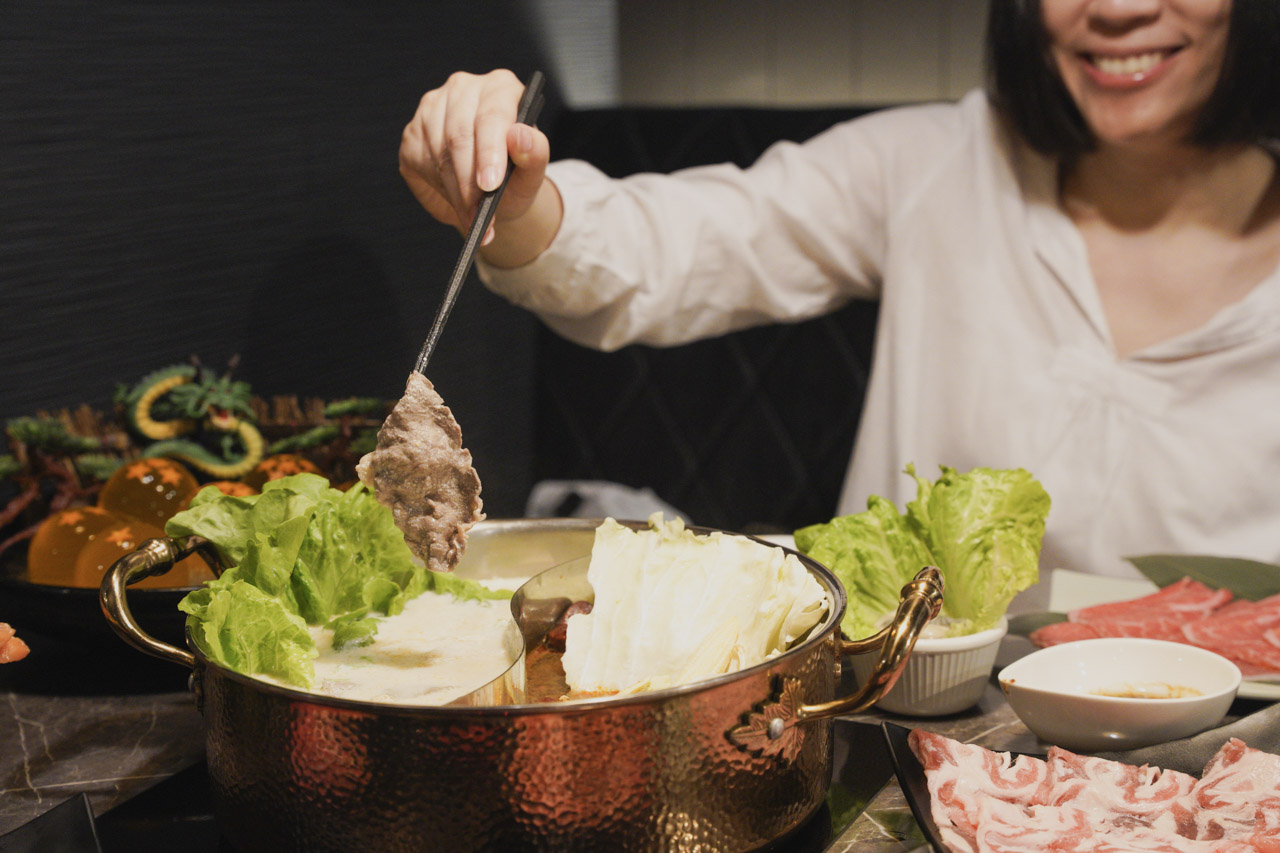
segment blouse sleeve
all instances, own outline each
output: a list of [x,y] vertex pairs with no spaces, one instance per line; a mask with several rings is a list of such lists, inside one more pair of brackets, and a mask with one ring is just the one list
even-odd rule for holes
[[862,119],[838,125],[803,144],[775,143],[747,170],[728,164],[692,168],[668,175],[644,174],[613,180],[582,161],[561,161],[548,170],[564,200],[564,219],[552,245],[531,263],[511,271],[480,264],[480,276],[493,291],[534,312],[561,335],[582,344],[608,350],[632,343],[672,345],[755,325],[806,319],[830,311],[853,298],[877,298],[885,252],[887,204],[884,161],[891,156],[892,141],[874,129],[886,123]]

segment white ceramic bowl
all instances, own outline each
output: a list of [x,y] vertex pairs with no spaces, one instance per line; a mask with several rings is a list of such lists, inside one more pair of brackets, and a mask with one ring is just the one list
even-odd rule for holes
[[[961,637],[939,638],[925,638],[918,640],[897,683],[877,704],[882,711],[912,716],[939,716],[958,712],[974,705],[981,697],[990,678],[1001,640],[1007,634],[1007,620],[1002,617],[1000,623],[992,629]],[[852,666],[859,684],[865,683],[878,657],[877,653],[852,656]]]
[[[998,681],[1009,703],[1022,722],[1043,741],[1077,752],[1109,751],[1136,748],[1189,736],[1218,724],[1227,713],[1242,679],[1239,668],[1218,654],[1186,644],[1138,638],[1109,638],[1071,642],[1035,651],[1001,670]],[[1191,688],[1202,694],[1183,698],[1134,698],[1099,695],[1093,691],[1115,692],[1127,685],[1142,691],[1166,686]]]

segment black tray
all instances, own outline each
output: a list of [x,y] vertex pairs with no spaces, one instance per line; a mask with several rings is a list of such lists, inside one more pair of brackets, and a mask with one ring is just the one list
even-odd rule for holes
[[[924,769],[907,742],[911,729],[885,721],[881,726],[899,784],[912,813],[926,840],[937,853],[950,853],[932,816],[930,798]],[[1010,751],[1010,756],[1017,757],[1023,754],[1016,751]],[[1032,756],[1043,760],[1045,756],[1041,754]]]
[[[107,639],[118,642],[101,609],[98,589],[40,584],[28,581],[25,548],[13,548],[0,557],[0,620],[12,625],[20,637],[27,631],[73,640],[95,642]],[[193,588],[129,588],[128,601],[132,614],[144,630],[156,638],[177,646],[184,646],[185,614],[177,609],[178,602]]]
[[911,729],[885,721],[881,726],[896,776],[909,806],[926,839],[937,853],[950,853],[931,814],[929,792],[923,767],[909,746],[908,739]]

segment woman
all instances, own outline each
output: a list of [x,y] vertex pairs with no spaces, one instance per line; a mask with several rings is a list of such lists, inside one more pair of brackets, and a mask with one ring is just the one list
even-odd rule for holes
[[401,143],[401,172],[423,206],[442,222],[464,227],[481,191],[497,185],[508,152],[517,167],[483,251],[482,275],[492,289],[535,311],[562,335],[608,349],[635,341],[672,344],[753,324],[804,320],[859,297],[881,300],[873,373],[839,513],[859,511],[871,493],[904,504],[915,492],[902,467],[1025,467],[1039,478],[1053,498],[1041,565],[1133,577],[1125,556],[1157,552],[1207,553],[1280,561],[1280,238],[1280,190],[1274,141],[1280,134],[1280,10],[1266,0],[994,0],[989,25],[990,87],[957,103],[888,110],[834,128],[802,145],[779,144],[747,170],[718,166],[610,181],[582,162],[551,165],[546,136],[511,122],[521,87],[512,75],[459,76],[425,96]]

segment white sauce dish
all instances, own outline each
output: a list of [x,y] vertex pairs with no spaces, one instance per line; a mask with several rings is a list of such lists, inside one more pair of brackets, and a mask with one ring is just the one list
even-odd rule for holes
[[1139,638],[1107,638],[1070,642],[1038,650],[1002,669],[998,677],[1002,691],[1020,720],[1043,741],[1076,752],[1112,751],[1136,748],[1186,737],[1217,725],[1224,718],[1241,683],[1241,672],[1232,662],[1215,653],[1186,644]]

